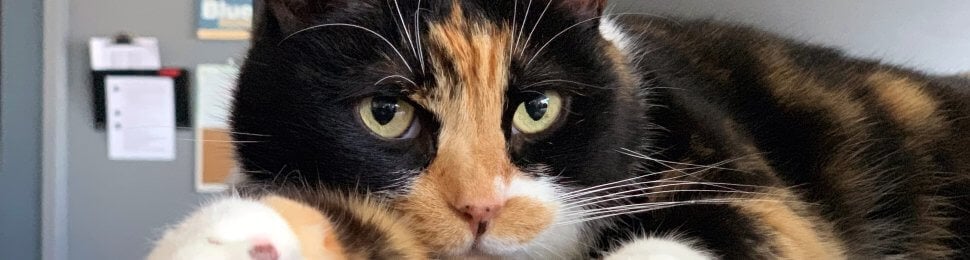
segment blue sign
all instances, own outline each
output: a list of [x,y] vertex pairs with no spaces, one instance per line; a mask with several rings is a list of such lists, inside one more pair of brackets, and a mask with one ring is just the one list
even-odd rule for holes
[[253,4],[252,0],[199,0],[199,11],[198,26],[196,34],[199,39],[222,40],[244,40],[249,39],[252,26],[253,10]]

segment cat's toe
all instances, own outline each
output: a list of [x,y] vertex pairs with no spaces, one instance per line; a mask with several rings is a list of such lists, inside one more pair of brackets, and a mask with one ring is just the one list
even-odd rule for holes
[[271,241],[264,240],[255,242],[252,247],[249,251],[250,259],[255,260],[278,260],[280,255],[276,248]]

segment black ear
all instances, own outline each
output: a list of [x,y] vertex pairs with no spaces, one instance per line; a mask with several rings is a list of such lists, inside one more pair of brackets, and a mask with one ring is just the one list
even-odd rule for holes
[[607,0],[560,0],[560,3],[563,8],[571,11],[581,19],[589,19],[601,16],[605,8]]
[[292,33],[318,23],[322,19],[325,12],[333,7],[333,1],[327,0],[263,0],[258,12],[255,31],[256,38],[271,38],[284,37]]

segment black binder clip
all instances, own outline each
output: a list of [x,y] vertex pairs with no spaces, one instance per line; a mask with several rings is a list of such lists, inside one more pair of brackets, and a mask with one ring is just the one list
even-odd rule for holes
[[118,44],[123,44],[128,45],[126,44],[131,44],[132,42],[133,37],[129,34],[125,32],[123,32],[116,34],[113,38],[113,43]]

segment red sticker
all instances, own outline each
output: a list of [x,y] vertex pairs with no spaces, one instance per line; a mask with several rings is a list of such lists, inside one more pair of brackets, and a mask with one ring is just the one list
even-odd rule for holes
[[181,69],[177,68],[163,68],[159,70],[159,75],[174,78],[180,77],[182,73]]

